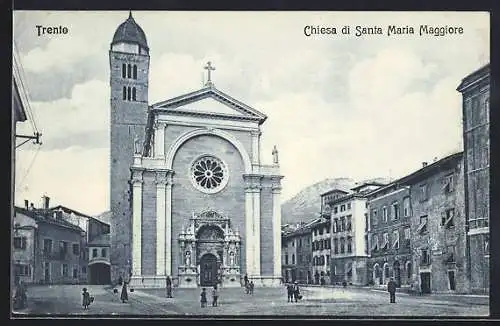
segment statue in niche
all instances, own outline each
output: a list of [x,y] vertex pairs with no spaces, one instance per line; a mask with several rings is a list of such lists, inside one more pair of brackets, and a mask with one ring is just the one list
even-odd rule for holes
[[229,259],[230,265],[230,266],[234,266],[235,264],[235,255],[233,251],[232,252],[231,250]]
[[186,251],[185,256],[185,265],[187,266],[191,266],[191,253],[190,251]]

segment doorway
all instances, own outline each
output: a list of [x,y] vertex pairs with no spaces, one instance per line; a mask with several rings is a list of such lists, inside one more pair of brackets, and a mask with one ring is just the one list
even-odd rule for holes
[[427,294],[431,293],[431,276],[430,272],[423,272],[425,273],[420,273],[421,283],[421,290],[422,294]]
[[110,266],[104,263],[94,263],[89,266],[90,274],[89,283],[92,284],[100,284],[102,285],[111,283],[110,268]]
[[208,253],[203,255],[200,261],[200,286],[214,286],[217,282],[217,274],[218,268],[217,259],[215,255]]

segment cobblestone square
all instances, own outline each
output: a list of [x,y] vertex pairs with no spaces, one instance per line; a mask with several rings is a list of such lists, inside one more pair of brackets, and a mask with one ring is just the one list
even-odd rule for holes
[[129,303],[121,303],[119,293],[115,294],[112,289],[101,286],[87,286],[95,301],[88,310],[83,310],[81,303],[82,298],[81,291],[82,286],[66,285],[56,286],[36,286],[28,289],[28,307],[16,313],[23,315],[102,315],[120,316],[124,315],[155,316],[229,316],[233,315],[242,316],[278,316],[339,317],[417,316],[424,317],[444,316],[451,317],[487,317],[489,313],[489,300],[488,296],[451,295],[410,296],[402,293],[397,295],[397,302],[390,305],[388,293],[367,288],[350,288],[312,287],[302,288],[303,299],[296,303],[287,303],[286,290],[279,288],[256,288],[254,295],[247,295],[241,288],[221,289],[218,307],[212,307],[210,291],[208,291],[208,307],[200,308],[200,289],[174,289],[174,298],[166,299],[164,289],[146,289],[129,292]]

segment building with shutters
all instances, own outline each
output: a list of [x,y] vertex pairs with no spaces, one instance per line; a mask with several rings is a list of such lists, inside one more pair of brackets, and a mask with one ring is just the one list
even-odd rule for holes
[[423,293],[467,293],[471,290],[467,274],[467,265],[465,221],[463,153],[459,152],[436,161],[430,164],[424,163],[422,168],[398,181],[409,187],[411,207],[411,242],[414,267],[412,277],[414,285]]
[[370,256],[368,266],[368,283],[377,286],[385,286],[391,277],[393,277],[398,287],[409,287],[413,279],[413,261],[411,249],[411,219],[412,213],[410,199],[410,188],[396,180],[367,194],[369,218],[370,217],[368,238],[369,254]]
[[368,283],[368,259],[369,255],[368,244],[369,218],[368,213],[368,203],[366,198],[367,194],[385,185],[378,183],[366,183],[351,189],[351,192],[342,196],[328,200],[327,203],[330,208],[331,216],[331,243],[330,264],[331,282],[337,284],[345,282],[348,284],[365,285]]
[[83,258],[82,254],[85,250],[85,231],[79,227],[68,222],[59,215],[50,211],[45,207],[40,209],[26,206],[27,207],[15,207],[13,238],[14,244],[12,252],[15,268],[15,276],[26,283],[47,284],[72,284],[87,283],[87,260]]
[[313,222],[299,224],[295,229],[282,233],[282,266],[283,280],[286,282],[296,282],[303,284],[308,284],[313,282],[311,270],[312,264],[312,238],[311,227],[317,220],[311,221]]

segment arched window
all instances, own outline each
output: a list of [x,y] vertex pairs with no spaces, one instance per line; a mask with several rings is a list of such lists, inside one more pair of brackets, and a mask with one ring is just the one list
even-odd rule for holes
[[390,269],[388,264],[386,262],[384,265],[383,273],[384,285],[387,282],[390,276]]
[[407,276],[408,279],[411,279],[412,271],[412,264],[409,260],[406,264],[406,268]]
[[123,86],[123,95],[122,99],[125,100],[126,100],[127,96],[127,90],[125,86]]
[[133,101],[136,101],[136,89],[134,86],[132,89],[132,97]]
[[296,255],[292,254],[292,265],[296,264],[295,263],[295,256]]
[[130,101],[131,99],[131,89],[132,88],[128,87],[127,92],[127,100]]
[[137,79],[137,65],[134,65],[133,68],[133,79]]
[[106,248],[102,248],[101,251],[101,257],[106,257],[107,252],[106,254]]
[[122,78],[126,78],[126,65],[124,62],[122,65]]
[[132,76],[131,66],[132,65],[128,64],[127,75],[128,78],[131,78]]

